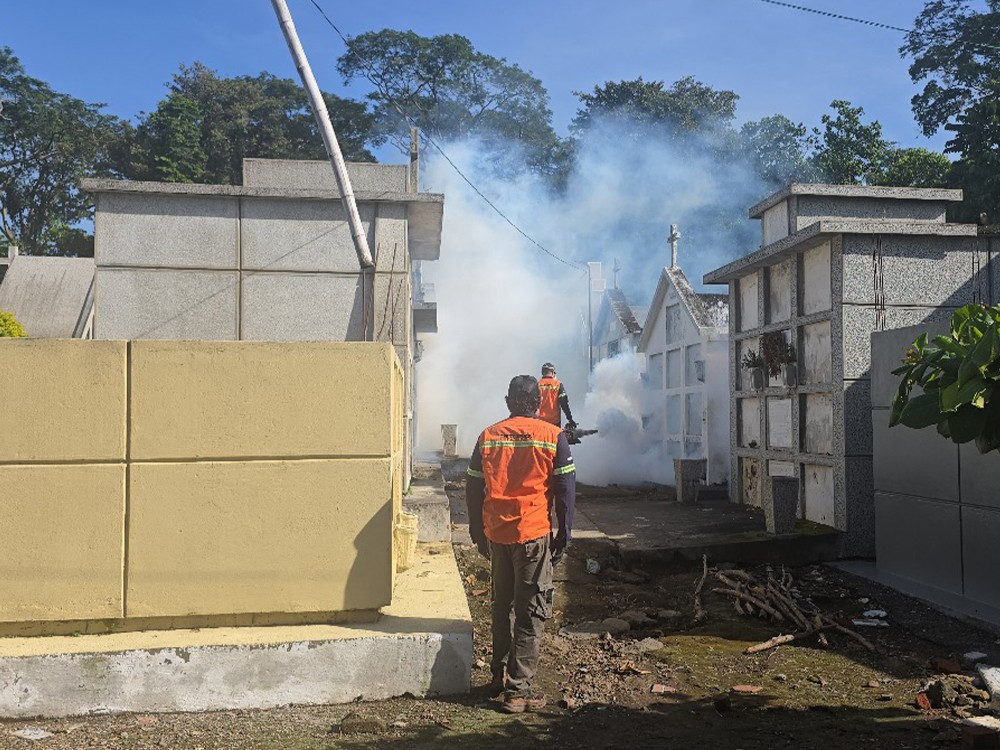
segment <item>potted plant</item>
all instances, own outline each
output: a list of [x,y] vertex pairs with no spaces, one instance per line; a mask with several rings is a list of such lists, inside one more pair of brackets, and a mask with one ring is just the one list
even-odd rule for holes
[[741,361],[742,368],[748,372],[750,378],[751,388],[754,390],[762,390],[764,386],[764,373],[765,361],[757,351],[753,350],[748,350],[743,355]]
[[785,386],[794,387],[798,382],[795,350],[793,345],[787,342],[783,331],[774,331],[764,334],[761,338],[761,352],[768,374],[772,378],[778,378],[784,370]]
[[[918,429],[936,425],[938,432],[956,443],[975,442],[979,451],[984,454],[1000,448],[1000,315],[1000,306],[992,307],[974,304],[957,309],[952,316],[950,334],[936,337],[930,342],[926,333],[917,338],[907,352],[902,366],[892,372],[902,376],[890,410],[890,427],[900,424]],[[919,395],[912,395],[915,385],[921,389]]]

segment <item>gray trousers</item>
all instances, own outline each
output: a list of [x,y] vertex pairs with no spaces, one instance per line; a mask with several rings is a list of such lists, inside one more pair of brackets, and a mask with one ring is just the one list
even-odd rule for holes
[[537,539],[517,544],[500,544],[490,541],[492,577],[492,654],[491,670],[495,675],[506,666],[508,675],[505,688],[513,691],[528,690],[537,669],[540,643],[545,620],[552,617],[553,577],[550,553],[550,539],[548,535]]

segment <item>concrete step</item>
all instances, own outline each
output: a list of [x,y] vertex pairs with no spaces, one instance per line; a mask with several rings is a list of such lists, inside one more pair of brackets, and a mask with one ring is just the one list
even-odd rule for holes
[[325,704],[384,699],[409,694],[417,696],[462,693],[469,691],[473,653],[471,617],[451,544],[419,545],[415,566],[397,576],[392,605],[383,609],[377,622],[369,624],[210,628],[88,635],[0,639],[0,718],[59,717],[100,713],[198,711],[273,707],[292,704]]

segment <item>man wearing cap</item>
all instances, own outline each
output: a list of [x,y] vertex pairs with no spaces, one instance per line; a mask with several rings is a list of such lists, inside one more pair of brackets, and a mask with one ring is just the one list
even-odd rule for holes
[[[510,416],[482,431],[470,460],[466,489],[470,535],[481,553],[492,561],[492,686],[496,692],[504,691],[503,711],[514,713],[537,710],[545,705],[545,695],[530,687],[538,665],[540,640],[546,619],[551,618],[553,587],[552,566],[561,556],[570,541],[575,497],[575,470],[566,434],[557,426],[537,418],[540,396],[538,380],[527,374],[511,379],[506,400]],[[551,513],[553,507],[559,528],[552,530]]]
[[545,362],[541,368],[542,378],[538,381],[541,398],[539,410],[540,418],[557,426],[561,426],[561,411],[565,413],[567,420],[567,426],[571,429],[575,428],[576,424],[572,416],[568,400],[568,396],[562,384],[556,377],[556,371],[553,363]]

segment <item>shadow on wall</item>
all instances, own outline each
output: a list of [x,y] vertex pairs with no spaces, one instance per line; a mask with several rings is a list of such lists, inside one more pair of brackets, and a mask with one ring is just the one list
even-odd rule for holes
[[371,572],[365,568],[364,561],[370,560],[374,554],[382,553],[389,558],[389,566],[396,565],[393,556],[393,536],[394,518],[393,504],[391,494],[382,506],[372,516],[354,539],[355,554],[353,563],[345,582],[344,591],[344,601],[363,601],[370,600],[372,596],[373,577]]

